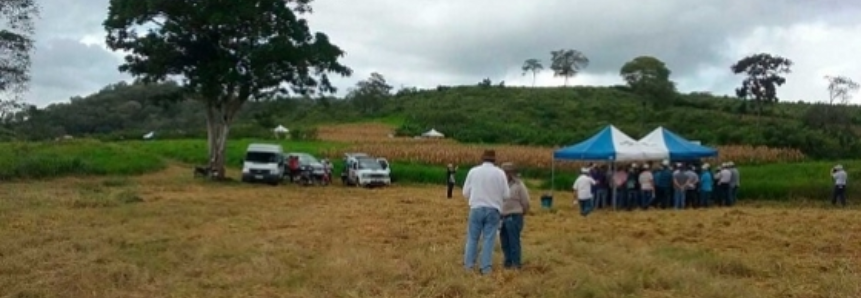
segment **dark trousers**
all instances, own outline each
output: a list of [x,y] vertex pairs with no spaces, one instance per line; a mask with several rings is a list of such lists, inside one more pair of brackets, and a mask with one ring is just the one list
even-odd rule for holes
[[670,204],[672,196],[672,189],[667,187],[657,187],[656,192],[655,207],[660,207],[658,208],[664,209],[668,208],[671,204]]
[[699,205],[701,208],[705,208],[709,207],[710,201],[712,198],[712,191],[701,191],[699,194]]
[[729,206],[731,193],[730,188],[728,184],[719,184],[717,187],[717,192],[714,197],[714,200],[717,206]]
[[521,258],[522,254],[521,247],[521,234],[524,223],[523,214],[510,214],[502,217],[502,224],[500,234],[500,240],[504,258],[504,268],[514,268],[519,269],[522,264]]
[[846,206],[846,186],[844,185],[835,185],[833,192],[832,199],[832,205],[836,205],[838,201],[839,200],[842,206]]
[[686,199],[685,206],[688,207],[692,208],[696,208],[698,207],[697,190],[693,189],[686,189],[685,192],[685,201]]
[[452,198],[453,190],[455,184],[453,183],[448,183],[447,186],[447,198]]

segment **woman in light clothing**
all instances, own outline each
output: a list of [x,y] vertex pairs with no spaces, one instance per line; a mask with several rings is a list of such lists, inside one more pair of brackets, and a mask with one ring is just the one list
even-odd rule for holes
[[500,241],[504,256],[504,268],[513,269],[521,269],[521,244],[520,237],[524,224],[524,216],[529,210],[529,195],[528,190],[522,180],[518,177],[516,168],[513,163],[503,163],[502,168],[505,172],[508,179],[511,197],[503,202],[502,221],[500,236]]

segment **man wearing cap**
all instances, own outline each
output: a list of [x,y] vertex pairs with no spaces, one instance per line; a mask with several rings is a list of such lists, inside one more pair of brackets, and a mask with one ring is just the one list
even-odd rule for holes
[[660,208],[665,209],[671,206],[671,202],[673,190],[673,174],[668,160],[662,160],[662,167],[655,173],[654,177],[656,189],[657,204]]
[[690,182],[690,176],[686,173],[684,168],[682,164],[678,163],[672,177],[673,181],[674,190],[673,195],[673,205],[674,209],[684,209],[685,205],[686,195],[686,191]]
[[732,161],[728,162],[729,171],[731,174],[731,176],[729,185],[730,191],[728,206],[733,206],[737,201],[738,188],[740,187],[740,179],[739,172],[734,163]]
[[509,199],[504,201],[502,215],[502,226],[500,234],[500,241],[504,257],[504,268],[517,269],[521,269],[521,244],[520,237],[524,224],[524,216],[529,210],[529,195],[528,190],[525,185],[518,176],[517,170],[513,163],[508,162],[502,164],[502,168],[505,172],[507,176],[511,195]]
[[730,181],[731,183],[732,174],[728,167],[728,163],[724,163],[721,165],[721,169],[718,176],[719,176],[717,183],[719,194],[716,199],[718,206],[729,206],[731,198],[730,199],[731,194]]
[[847,174],[844,170],[842,165],[836,165],[832,170],[832,176],[835,185],[832,197],[832,204],[836,206],[838,199],[843,207],[847,206],[846,205],[846,199],[845,194],[846,190]]
[[699,181],[700,181],[699,190],[700,190],[699,197],[699,205],[701,208],[705,208],[709,207],[709,204],[712,197],[713,185],[713,181],[712,174],[710,171],[710,164],[706,163],[702,165],[702,169]]
[[462,190],[463,195],[469,202],[470,210],[468,219],[467,236],[464,255],[464,266],[467,271],[471,271],[476,263],[479,239],[483,237],[480,261],[480,270],[482,274],[490,274],[492,265],[492,255],[495,243],[495,238],[500,226],[503,209],[503,202],[510,197],[510,190],[507,177],[504,171],[495,165],[496,158],[494,150],[486,150],[482,156],[482,164],[474,167],[467,173]]
[[575,200],[580,206],[581,215],[585,217],[592,211],[593,207],[592,186],[596,183],[589,175],[589,171],[587,168],[583,168],[579,177],[575,181],[572,187],[575,196]]
[[650,206],[655,196],[654,179],[652,172],[649,169],[649,165],[645,164],[642,170],[639,175],[639,183],[641,191],[640,200],[640,208],[645,210]]

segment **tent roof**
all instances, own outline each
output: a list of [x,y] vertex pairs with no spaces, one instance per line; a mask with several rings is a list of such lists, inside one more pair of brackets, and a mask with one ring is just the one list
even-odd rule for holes
[[444,135],[433,128],[432,129],[422,134],[422,136],[439,137],[443,137]]
[[273,129],[273,131],[278,132],[286,132],[290,130],[288,129],[282,125],[279,124],[276,128]]
[[634,139],[612,125],[608,125],[596,134],[586,140],[576,144],[556,150],[553,154],[553,159],[578,160],[604,160],[627,161],[653,159],[643,147]]
[[713,157],[719,155],[716,149],[696,144],[684,138],[661,126],[660,126],[638,141],[645,146],[654,148],[657,147],[665,147],[661,149],[667,150],[668,155],[663,158],[678,159],[692,159],[709,157]]

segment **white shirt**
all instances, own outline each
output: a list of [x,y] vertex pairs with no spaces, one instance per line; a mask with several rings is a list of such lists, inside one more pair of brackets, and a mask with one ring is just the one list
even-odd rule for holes
[[840,185],[845,186],[846,184],[847,179],[847,175],[845,171],[844,170],[840,170],[833,173],[832,176],[833,177],[835,181],[835,185],[842,186]]
[[577,198],[580,200],[587,200],[592,198],[592,187],[596,182],[589,176],[585,174],[581,174],[576,180],[573,185],[573,189],[577,194]]
[[488,207],[497,209],[501,214],[503,207],[503,201],[509,198],[511,194],[507,177],[504,171],[490,162],[484,162],[484,164],[471,168],[466,177],[462,190],[464,197],[468,199],[470,208]]

